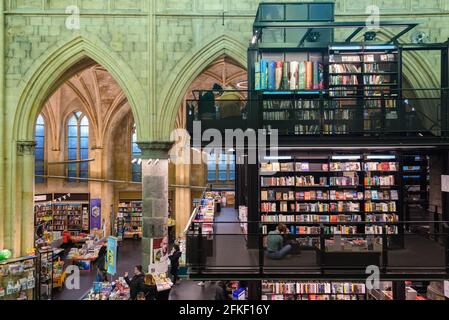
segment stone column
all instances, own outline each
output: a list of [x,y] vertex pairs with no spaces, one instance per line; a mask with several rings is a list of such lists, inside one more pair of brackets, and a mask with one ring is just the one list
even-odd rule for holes
[[152,255],[151,240],[155,238],[162,238],[168,235],[167,218],[168,220],[168,160],[169,156],[168,153],[172,145],[172,142],[140,142],[139,146],[142,152],[142,186],[143,208],[143,225],[142,254],[142,264],[145,271],[152,262]]
[[21,255],[24,255],[34,247],[34,196],[35,152],[35,141],[19,141],[17,145],[17,156],[18,160],[17,167],[18,171],[17,181],[20,182],[20,187],[16,189],[19,195],[19,199],[18,207],[22,210],[15,213],[16,215],[21,217],[20,225],[21,231]]
[[[0,170],[0,248],[4,248],[6,240],[5,241],[6,233],[6,200],[5,173],[5,166],[4,162],[5,156],[6,143],[2,143],[5,141],[5,131],[2,126],[2,130],[0,130],[0,141],[2,142],[0,146],[0,167],[4,170]],[[0,54],[0,110],[3,110],[0,113],[0,122],[3,126],[6,124],[4,120],[5,100],[5,50],[4,48],[5,44],[5,40],[4,36],[5,32],[4,9],[4,1],[0,1],[0,52],[3,54]]]
[[[191,189],[187,187],[177,187],[175,193],[175,202],[176,224],[176,235],[177,237],[181,236],[189,220],[192,210]],[[186,164],[180,164],[176,166],[176,185],[186,186],[190,186],[190,165]]]

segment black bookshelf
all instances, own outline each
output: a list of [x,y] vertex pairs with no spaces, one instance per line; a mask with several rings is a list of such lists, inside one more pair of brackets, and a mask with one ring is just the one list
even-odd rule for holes
[[262,281],[261,286],[261,299],[264,300],[366,300],[367,296],[365,284],[356,282],[306,282],[284,281]]
[[[319,237],[321,232],[320,225],[325,224],[330,225],[324,229],[325,234],[331,235],[337,232],[347,236],[352,235],[364,235],[373,234],[377,236],[384,234],[385,230],[376,223],[381,222],[388,222],[387,233],[390,246],[398,242],[401,246],[403,230],[397,224],[404,219],[402,198],[402,161],[400,155],[394,154],[378,155],[374,154],[350,155],[331,155],[324,157],[306,157],[294,154],[288,155],[283,154],[278,160],[261,161],[259,176],[259,215],[264,235],[275,229],[277,223],[283,223],[287,225],[292,236],[304,236]],[[340,226],[331,226],[337,222]],[[368,224],[373,221],[373,225]]]

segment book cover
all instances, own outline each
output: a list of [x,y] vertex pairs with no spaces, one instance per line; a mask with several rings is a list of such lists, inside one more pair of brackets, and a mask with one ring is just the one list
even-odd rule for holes
[[300,63],[296,61],[292,61],[290,64],[290,90],[295,90],[298,88],[298,84],[299,70]]
[[276,61],[271,61],[270,63],[269,61],[268,72],[268,90],[276,90],[276,69],[277,65]]
[[316,62],[313,62],[313,89],[316,90],[320,89],[320,64],[318,61],[314,61]]
[[283,72],[281,88],[283,90],[289,90],[290,88],[290,62],[284,62],[283,67]]
[[298,79],[298,89],[302,90],[306,89],[306,62],[299,62]]
[[256,91],[261,90],[261,66],[260,62],[256,62],[255,65],[255,89]]
[[261,90],[265,90],[268,89],[268,66],[269,62],[267,60],[263,59],[260,62],[260,88]]
[[280,90],[282,86],[283,74],[283,68],[284,62],[282,61],[278,61],[276,64],[276,73],[275,77],[276,83],[275,88],[276,90]]
[[309,61],[308,61],[304,64],[306,64],[306,80],[305,78],[306,84],[306,90],[310,90],[313,89],[313,63]]

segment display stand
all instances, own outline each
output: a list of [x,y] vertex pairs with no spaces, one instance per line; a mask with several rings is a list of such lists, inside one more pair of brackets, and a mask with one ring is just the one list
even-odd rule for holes
[[38,279],[37,296],[38,300],[52,300],[53,282],[53,249],[49,250],[38,250]]
[[0,300],[35,300],[37,296],[37,292],[36,284],[37,274],[36,257],[24,257],[26,258],[12,259],[6,261],[0,262]]

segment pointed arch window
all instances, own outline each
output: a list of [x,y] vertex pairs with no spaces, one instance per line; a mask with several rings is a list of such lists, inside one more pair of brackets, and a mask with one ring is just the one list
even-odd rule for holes
[[67,173],[70,182],[75,182],[77,181],[69,178],[83,178],[87,179],[89,176],[89,163],[84,160],[89,160],[89,120],[82,112],[76,112],[71,116],[69,118],[67,124],[67,154],[68,158]]
[[218,154],[213,153],[208,157],[207,168],[207,178],[208,182],[217,182],[222,183],[235,181],[235,168],[236,158],[235,154],[231,154],[222,152],[224,153]]
[[132,162],[132,181],[135,182],[141,182],[142,180],[142,162],[141,158],[142,154],[141,150],[138,145],[137,140],[137,138],[136,127],[134,126],[132,134]]
[[46,179],[43,177],[46,173],[45,160],[45,121],[42,115],[39,115],[36,123],[35,134],[36,143],[35,150],[35,183],[45,183]]

